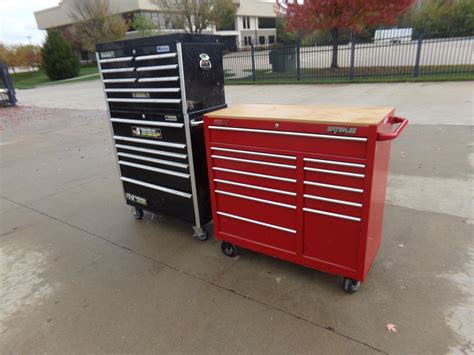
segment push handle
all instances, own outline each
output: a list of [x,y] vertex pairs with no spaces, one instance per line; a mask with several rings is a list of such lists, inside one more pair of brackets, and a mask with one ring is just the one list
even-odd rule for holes
[[393,133],[380,133],[380,131],[377,135],[377,141],[384,141],[396,139],[407,125],[409,121],[405,118],[397,117],[391,117],[390,121],[389,121],[392,125],[395,124],[400,124]]

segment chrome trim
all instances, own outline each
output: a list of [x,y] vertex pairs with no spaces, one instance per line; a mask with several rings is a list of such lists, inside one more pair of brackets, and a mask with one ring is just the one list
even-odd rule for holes
[[178,76],[174,76],[172,77],[160,77],[144,78],[140,78],[139,77],[138,82],[159,82],[172,81],[176,81],[180,78]]
[[223,216],[243,221],[271,228],[287,232],[294,234],[296,234],[296,230],[291,229],[282,227],[267,223],[239,216],[219,211],[217,211],[217,214]]
[[149,92],[170,93],[180,92],[180,88],[111,88],[109,89],[105,89],[105,92],[116,93],[128,93],[141,92],[145,93]]
[[265,153],[250,151],[233,149],[216,147],[211,147],[211,150],[214,150],[227,152],[231,152],[243,154],[254,155],[261,156],[278,158],[292,160],[296,160],[296,156],[291,156],[275,154]]
[[308,167],[304,167],[304,170],[307,171],[317,172],[330,174],[337,175],[349,176],[352,177],[363,178],[366,176],[363,174],[351,173],[347,172],[331,170],[315,168]]
[[117,136],[115,135],[112,137],[116,140],[120,140],[124,141],[140,143],[154,145],[161,146],[165,146],[173,148],[183,149],[187,148],[185,144],[174,143],[159,141],[154,141],[146,139],[133,138],[121,136]]
[[264,161],[260,161],[245,159],[216,155],[211,155],[212,158],[216,159],[220,159],[234,161],[252,164],[269,166],[282,168],[291,169],[296,169],[296,166],[283,164],[268,162]]
[[103,79],[103,83],[117,83],[134,82],[138,79],[134,78],[121,78],[119,79]]
[[364,142],[368,139],[364,137],[358,137],[336,136],[320,134],[306,133],[299,132],[281,131],[267,130],[253,129],[232,127],[214,126],[209,126],[209,129],[236,131],[247,132],[268,134],[281,135],[286,135],[295,136],[316,138],[331,139],[339,140],[360,141]]
[[177,69],[179,65],[175,64],[170,64],[172,65],[165,65],[151,66],[137,67],[137,69],[135,69],[139,72],[146,71],[153,71],[164,70]]
[[296,179],[292,179],[288,178],[274,176],[248,172],[244,171],[237,170],[224,168],[217,167],[213,167],[213,170],[227,172],[243,175],[258,177],[263,178],[274,180],[283,181],[285,182],[296,183]]
[[[131,61],[133,58],[133,56],[130,56],[126,57],[122,57],[106,59],[98,59],[98,62],[102,64],[103,63],[121,62],[126,61]],[[99,58],[98,54],[97,57],[98,58]]]
[[307,198],[315,200],[327,202],[344,205],[356,207],[362,207],[362,204],[343,200],[329,198],[318,196],[308,194],[304,194],[304,197]]
[[129,158],[134,159],[141,160],[154,163],[171,166],[186,169],[188,168],[188,164],[179,163],[165,160],[152,158],[144,156],[119,152],[116,154],[121,157]]
[[161,121],[151,121],[137,120],[129,119],[111,118],[110,120],[111,122],[124,123],[137,124],[151,126],[170,127],[177,128],[181,128],[185,125],[182,123],[160,122]]
[[130,162],[126,161],[118,160],[119,164],[144,170],[170,175],[187,179],[189,179],[189,174],[182,173],[164,169],[157,168],[145,165]]
[[135,61],[142,61],[147,60],[158,59],[171,58],[176,57],[177,53],[175,52],[171,53],[159,54],[152,55],[148,55],[140,56],[135,57]]
[[214,179],[215,182],[232,185],[263,191],[276,193],[284,195],[292,196],[296,196],[295,192],[286,191],[282,190],[263,187],[254,185],[237,182],[227,180],[219,179]]
[[200,125],[203,124],[204,121],[203,120],[199,121],[197,121],[191,120],[190,125],[191,123],[191,126],[195,127]]
[[321,183],[310,181],[304,181],[304,184],[320,187],[328,188],[333,189],[358,193],[363,193],[363,189],[361,189],[349,187],[344,186],[336,185]]
[[109,69],[104,69],[100,71],[105,74],[110,73],[115,73],[128,72],[132,72],[136,69],[133,67],[129,67],[125,68],[121,68]]
[[120,177],[121,180],[127,182],[138,185],[146,187],[160,191],[165,192],[183,197],[187,198],[191,198],[193,196],[190,194],[186,193],[176,190],[144,182],[138,180],[132,179],[125,177]]
[[337,161],[329,160],[317,159],[309,158],[305,158],[302,160],[310,162],[327,164],[344,166],[360,168],[365,168],[365,164],[360,164]]
[[140,103],[162,103],[179,104],[181,101],[181,99],[139,99],[119,98],[108,98],[107,101],[110,102],[119,102]]
[[115,148],[123,149],[142,152],[147,153],[171,157],[182,159],[186,159],[187,155],[186,154],[182,154],[164,151],[144,148],[132,146],[119,144],[115,144]]
[[296,209],[296,206],[283,203],[281,203],[269,200],[257,198],[245,195],[219,190],[215,190],[215,193],[226,195],[239,198],[257,202],[259,202],[263,203],[277,206],[292,209]]
[[354,221],[361,222],[361,219],[357,217],[354,217],[346,215],[329,212],[325,211],[317,210],[305,207],[304,209],[303,207],[303,211],[312,213],[317,214],[329,216],[344,219]]

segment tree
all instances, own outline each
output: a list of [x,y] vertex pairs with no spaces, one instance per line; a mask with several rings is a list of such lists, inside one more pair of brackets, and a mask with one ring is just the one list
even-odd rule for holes
[[57,31],[49,31],[47,37],[42,49],[41,53],[43,61],[43,67],[47,76],[52,80],[58,80],[70,78],[77,76],[79,73],[79,59],[70,46],[61,36]]
[[139,37],[146,37],[151,35],[156,32],[157,27],[155,23],[149,18],[143,15],[136,15],[131,22],[131,27],[137,31]]
[[127,24],[120,15],[112,15],[109,0],[68,0],[67,5],[67,14],[78,23],[74,27],[74,32],[79,38],[83,49],[89,52],[95,52],[95,44],[102,42],[112,41],[124,38],[128,28]]
[[225,28],[231,24],[235,20],[236,6],[232,0],[152,0],[163,12],[167,13],[174,18],[177,26],[184,28],[186,32],[196,33],[200,33],[210,25],[214,25],[218,28]]
[[332,55],[331,68],[338,68],[338,42],[341,30],[347,30],[358,33],[369,26],[395,23],[399,16],[411,6],[415,0],[306,0],[301,4],[296,1],[289,0],[285,0],[287,28],[290,30],[297,30],[309,32],[317,30],[329,30],[332,38]]

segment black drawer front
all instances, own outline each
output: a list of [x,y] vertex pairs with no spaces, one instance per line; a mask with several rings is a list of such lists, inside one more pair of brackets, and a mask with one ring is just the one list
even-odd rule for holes
[[184,220],[194,224],[193,202],[191,198],[184,197],[167,192],[160,191],[128,182],[124,181],[123,183],[125,192],[125,197],[128,204],[154,213],[166,215]]
[[152,108],[141,107],[136,109],[127,108],[123,109],[117,109],[111,110],[111,118],[128,119],[144,121],[152,121],[174,123],[184,123],[184,118],[181,110],[165,110],[161,108],[152,107]]
[[185,129],[181,128],[157,126],[152,124],[147,124],[146,122],[140,123],[132,123],[112,122],[114,135],[126,137],[136,138],[165,143],[173,143],[186,144]]

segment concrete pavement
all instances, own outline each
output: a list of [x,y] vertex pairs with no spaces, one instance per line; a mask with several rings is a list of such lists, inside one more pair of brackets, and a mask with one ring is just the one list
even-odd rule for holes
[[[393,145],[389,187],[382,247],[367,281],[355,295],[346,295],[341,288],[342,279],[246,251],[236,259],[223,257],[217,242],[211,239],[203,243],[191,238],[191,227],[180,222],[146,214],[144,220],[135,222],[123,200],[104,111],[103,96],[96,81],[22,91],[18,95],[21,103],[30,106],[1,110],[0,116],[0,348],[6,352],[64,352],[263,353],[467,353],[474,352],[474,283],[472,183],[473,163],[472,142],[472,83],[292,86],[227,86],[226,91],[228,102],[337,103],[351,105],[394,105],[413,122]],[[384,328],[387,323],[397,324],[398,333],[390,333]]]

